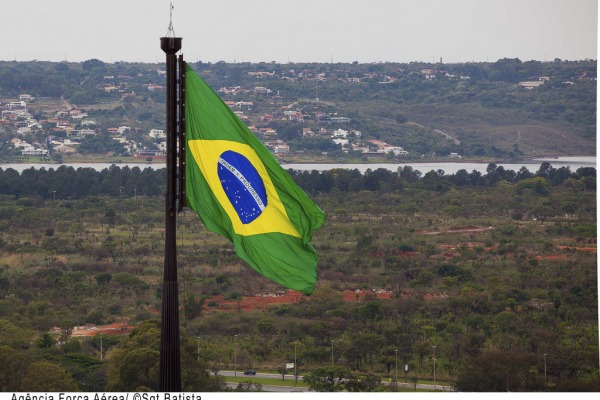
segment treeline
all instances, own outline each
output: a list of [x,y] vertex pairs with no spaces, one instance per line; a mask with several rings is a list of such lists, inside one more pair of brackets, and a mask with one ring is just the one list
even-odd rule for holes
[[[91,59],[80,63],[56,62],[0,62],[0,92],[5,96],[16,97],[20,94],[27,93],[37,98],[44,97],[58,98],[63,97],[75,103],[88,104],[95,104],[107,101],[119,99],[122,93],[110,93],[100,88],[102,84],[112,80],[114,76],[122,76],[124,80],[136,86],[132,89],[139,93],[146,93],[138,89],[137,84],[141,89],[143,84],[152,83],[160,83],[164,80],[156,73],[157,65],[151,64],[123,63],[105,63],[96,59]],[[149,92],[146,96],[152,96]]]
[[[504,82],[515,83],[541,76],[553,76],[560,80],[567,80],[579,77],[596,78],[596,60],[571,61],[556,59],[552,62],[530,61],[523,62],[517,58],[503,58],[491,63],[463,63],[453,64],[431,63],[384,63],[374,64],[344,63],[294,63],[290,64],[262,63],[208,63],[198,62],[193,64],[196,69],[203,72],[214,85],[233,85],[264,78],[252,78],[247,72],[258,71],[272,71],[277,78],[284,76],[296,77],[295,71],[304,71],[305,78],[313,78],[317,73],[340,78],[363,78],[372,74],[380,74],[398,78],[425,69],[432,69],[436,71],[446,71],[453,76],[468,76],[471,82]],[[94,84],[108,81],[107,77],[120,76],[137,84],[149,83],[147,77],[152,77],[152,83],[163,84],[162,76],[156,73],[156,69],[165,68],[163,63],[105,63],[95,58],[80,63],[70,62],[20,62],[8,61],[0,62],[0,92],[16,96],[25,92],[38,97],[64,97],[72,101],[82,100],[89,105],[115,96],[97,88]]]
[[[444,192],[453,188],[467,186],[495,186],[500,182],[517,183],[520,190],[530,188],[541,194],[547,192],[549,187],[560,185],[570,179],[584,190],[596,189],[596,169],[592,167],[581,167],[574,172],[568,167],[553,168],[549,162],[543,162],[538,171],[534,173],[523,167],[518,171],[509,170],[490,162],[485,172],[460,170],[448,176],[440,169],[423,174],[407,165],[394,171],[381,168],[374,170],[369,169],[363,174],[357,169],[335,169],[327,171],[288,171],[298,184],[306,191],[312,194],[327,193],[334,191],[349,192],[372,191],[387,193],[392,192],[408,187]],[[89,196],[106,195],[115,197],[156,196],[164,194],[166,169],[120,167],[115,165],[100,171],[90,168],[78,168],[62,165],[56,169],[34,168],[26,169],[21,173],[11,168],[5,170],[0,168],[0,194],[20,197],[37,196],[45,200],[68,199],[79,199]]]
[[10,195],[19,197],[30,196],[37,196],[46,200],[71,199],[80,199],[88,196],[105,195],[116,197],[155,196],[163,194],[166,180],[166,169],[154,170],[148,167],[142,170],[138,167],[119,167],[115,165],[97,172],[94,168],[74,168],[70,166],[62,165],[56,169],[34,168],[27,169],[20,173],[12,168],[0,169],[0,195]]
[[568,179],[578,180],[583,179],[583,183],[586,189],[595,188],[596,170],[590,167],[582,167],[573,172],[567,167],[554,168],[546,162],[541,164],[539,170],[535,173],[530,172],[525,166],[518,171],[508,170],[493,163],[488,164],[485,175],[474,169],[471,173],[463,169],[451,175],[446,175],[444,171],[440,169],[423,174],[409,166],[405,166],[396,172],[381,168],[374,170],[367,170],[363,175],[356,169],[352,170],[340,169],[321,172],[316,171],[306,172],[299,172],[289,171],[302,188],[311,193],[328,193],[335,190],[346,192],[372,191],[385,192],[393,192],[407,186],[443,192],[455,187],[470,186],[494,186],[501,181],[512,183],[520,182],[520,186],[525,187],[531,186],[538,191],[547,191],[548,186],[560,185]]

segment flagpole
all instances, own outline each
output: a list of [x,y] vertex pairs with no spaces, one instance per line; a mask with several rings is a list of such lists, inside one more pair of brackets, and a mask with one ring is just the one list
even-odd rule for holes
[[161,48],[166,54],[166,111],[167,157],[166,163],[167,171],[166,194],[164,276],[162,297],[159,392],[181,391],[181,374],[178,295],[176,245],[177,184],[177,98],[178,94],[176,53],[181,49],[182,38],[174,37],[160,37]]

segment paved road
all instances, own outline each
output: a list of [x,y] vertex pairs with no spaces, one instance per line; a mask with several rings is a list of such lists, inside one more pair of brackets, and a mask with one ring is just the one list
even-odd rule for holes
[[[258,372],[254,375],[244,375],[243,371],[236,371],[238,372],[227,370],[222,371],[218,371],[218,375],[224,376],[228,376],[232,377],[234,376],[241,377],[245,376],[251,378],[251,377],[260,378],[269,378],[280,379],[282,378],[281,374],[262,373]],[[293,380],[294,378],[293,374],[285,374],[285,381]],[[298,381],[302,380],[302,376],[298,376]]]
[[[274,392],[306,392],[310,390],[303,387],[268,385],[262,385],[262,389],[265,391]],[[455,390],[450,386],[427,384],[421,384],[417,383],[415,388],[424,390],[451,391]],[[261,373],[257,372],[254,376],[251,375],[246,377],[259,378],[272,378],[281,379],[281,374],[277,374]],[[218,374],[222,376],[231,376],[244,377],[243,371],[219,371]],[[415,385],[411,383],[398,382],[399,386],[410,389],[414,389]],[[286,375],[285,380],[288,381],[293,381],[293,375]],[[227,386],[233,388],[237,387],[238,383],[227,383]],[[302,376],[298,376],[298,380],[302,381]],[[381,382],[384,384],[392,384],[387,382]]]
[[[416,386],[417,389],[430,390],[440,391],[453,392],[454,388],[450,386],[446,386],[438,384],[437,385],[429,384],[421,384],[417,383]],[[411,383],[405,383],[399,382],[398,385],[405,388],[414,389],[415,385]]]
[[[219,371],[218,375],[229,377],[237,376],[237,377],[260,378],[270,378],[281,379],[281,374],[260,373],[258,372],[254,375],[244,375],[242,371]],[[262,390],[269,392],[307,392],[310,390],[305,387],[283,386],[273,385],[262,385]],[[235,389],[239,384],[235,382],[226,382],[227,387]],[[285,375],[285,380],[289,382],[294,380],[294,375]],[[300,382],[303,378],[299,375],[298,379]]]
[[[310,390],[305,387],[283,386],[267,385],[262,385],[262,390],[268,392],[307,392]],[[236,389],[239,383],[230,382],[226,382],[226,386],[232,389]]]

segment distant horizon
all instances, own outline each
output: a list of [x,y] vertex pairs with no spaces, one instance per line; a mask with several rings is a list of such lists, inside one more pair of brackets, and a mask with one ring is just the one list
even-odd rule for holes
[[[530,62],[553,63],[556,59],[550,60],[538,60],[534,59],[528,60],[524,60],[517,57],[502,57],[498,59],[486,61],[459,61],[455,62],[435,61],[410,61],[406,62],[394,61],[374,61],[366,62],[328,61],[287,61],[283,62],[271,61],[229,61],[221,60],[215,61],[193,60],[186,59],[186,62],[195,63],[199,62],[209,64],[225,63],[226,64],[275,64],[279,65],[296,64],[355,64],[362,65],[385,64],[437,64],[448,65],[471,64],[492,64],[503,59],[519,59],[522,63]],[[125,61],[127,60],[106,61],[95,57],[79,61],[67,60],[60,60],[60,61],[36,59],[26,60],[4,60],[0,59],[0,63],[33,63],[37,62],[44,63],[67,63],[80,64],[86,61],[94,59],[98,60],[106,64],[117,64],[121,63],[128,64],[165,64],[165,60],[153,61]],[[596,58],[593,59],[588,58],[584,59],[558,59],[561,62],[587,62],[592,61],[597,62]]]

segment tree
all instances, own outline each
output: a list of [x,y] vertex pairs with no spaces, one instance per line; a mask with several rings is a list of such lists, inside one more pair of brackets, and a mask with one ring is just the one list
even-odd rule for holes
[[85,70],[90,70],[96,68],[103,69],[105,68],[105,64],[103,61],[96,59],[90,59],[82,62],[82,68]]
[[8,345],[15,348],[26,348],[30,342],[31,332],[25,330],[15,325],[9,321],[5,319],[0,319],[0,344]]
[[282,140],[287,141],[294,140],[299,138],[302,137],[302,124],[294,123],[284,126],[279,132],[279,136],[280,136]]
[[552,217],[556,214],[556,210],[551,205],[546,202],[541,202],[536,204],[535,204],[531,210],[531,212],[539,221],[542,226],[546,220]]
[[[135,391],[141,387],[145,387],[154,390],[158,390],[159,370],[159,351],[160,337],[159,320],[150,320],[144,322],[125,339],[118,348],[109,353],[108,380],[107,390],[116,391]],[[198,357],[196,340],[188,340],[182,336],[181,345],[182,372],[184,391],[211,391],[220,389],[220,381],[209,377],[208,367],[204,359]]]
[[283,382],[285,380],[285,376],[288,372],[288,370],[286,366],[280,366],[277,371],[281,374]]
[[319,392],[337,392],[346,390],[346,380],[350,378],[354,378],[353,374],[348,369],[341,367],[335,367],[333,368],[329,367],[327,368],[317,368],[304,375],[303,379],[308,385],[311,390]]
[[490,79],[511,82],[517,82],[521,79],[520,72],[522,63],[520,59],[517,58],[513,59],[508,58],[504,58],[497,61],[493,64],[493,68],[490,74]]
[[77,383],[64,369],[59,366],[46,361],[39,361],[31,364],[28,369],[20,384],[19,391],[36,392],[73,392],[81,390]]
[[[524,353],[509,353],[494,349],[484,350],[480,355],[468,360],[465,366],[460,372],[454,388],[462,392],[495,392],[518,391],[534,391],[543,389],[543,374],[539,370],[539,361],[534,360],[533,355]],[[538,371],[530,368],[537,363]]]
[[375,392],[379,390],[381,385],[381,378],[374,374],[369,373],[364,377],[360,377],[353,375],[346,379],[345,385],[348,392]]
[[46,332],[38,339],[36,343],[38,347],[43,348],[49,348],[54,347],[55,343],[54,339],[50,333]]
[[21,382],[26,373],[28,368],[32,361],[31,357],[23,351],[18,350],[6,345],[0,345],[0,391],[18,391],[22,389]]
[[408,122],[408,118],[403,114],[401,113],[397,113],[395,119],[398,124],[402,124]]
[[119,383],[111,386],[114,390],[123,391],[135,391],[138,387],[143,386],[156,389],[158,388],[159,368],[159,352],[155,349],[151,349],[147,348],[140,348],[132,349],[124,354],[120,362],[118,370],[118,379]]
[[106,272],[99,272],[101,273],[96,274],[94,278],[99,285],[104,285],[108,284],[111,280],[112,279],[112,275],[110,273]]

